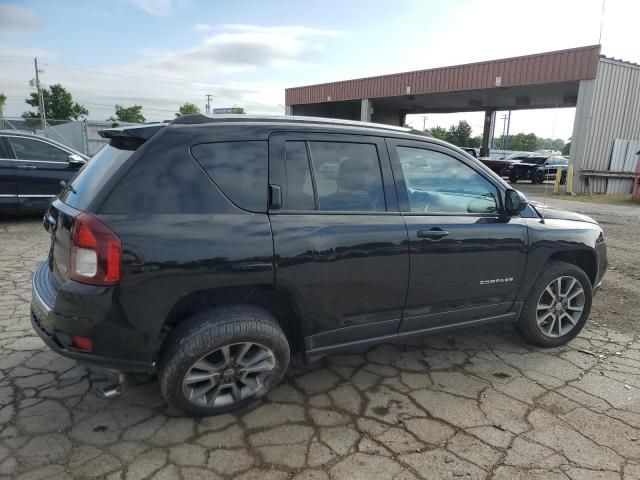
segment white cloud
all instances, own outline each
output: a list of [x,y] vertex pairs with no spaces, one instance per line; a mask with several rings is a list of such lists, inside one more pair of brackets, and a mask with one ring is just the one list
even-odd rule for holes
[[24,7],[12,4],[0,4],[0,30],[15,30],[36,29],[42,27],[43,23],[40,17],[35,14],[32,10]]
[[157,16],[167,16],[173,9],[173,0],[131,0],[136,6],[150,14]]
[[322,49],[322,38],[340,36],[340,32],[297,26],[285,26],[265,27],[257,25],[242,25],[232,24],[219,27],[218,32],[209,35],[198,45],[182,51],[158,50],[143,50],[143,58],[124,68],[128,71],[143,72],[147,75],[168,75],[173,78],[208,78],[213,71],[217,75],[242,72],[259,68],[285,68],[295,66],[312,64]]
[[[141,104],[147,118],[157,120],[170,118],[179,105],[186,101],[196,103],[204,110],[205,94],[214,94],[214,106],[243,106],[251,113],[278,114],[284,112],[278,105],[284,103],[284,90],[287,84],[265,80],[269,75],[285,69],[313,66],[327,39],[339,36],[340,32],[297,26],[234,25],[215,26],[197,45],[185,50],[176,51],[153,49],[139,50],[137,60],[126,64],[87,68],[65,64],[64,59],[58,60],[49,51],[48,62],[43,62],[44,73],[41,80],[46,84],[61,83],[71,91],[77,101],[86,105],[90,112],[90,118],[103,119],[112,114],[114,104]],[[0,69],[0,84],[8,90],[7,115],[18,115],[25,109],[24,100],[28,92],[28,81],[33,75],[33,68],[26,58],[22,58],[20,67],[12,68],[10,72]],[[252,71],[264,72],[264,79],[251,82],[241,78],[234,80],[233,74]],[[23,51],[23,56],[33,56],[36,51]]]

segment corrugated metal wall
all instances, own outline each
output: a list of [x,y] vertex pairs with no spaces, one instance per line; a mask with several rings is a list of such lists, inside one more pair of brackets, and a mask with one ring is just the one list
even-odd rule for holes
[[[572,141],[571,158],[575,165],[583,170],[610,171],[614,139],[621,139],[635,141],[640,139],[640,65],[632,64],[608,58],[600,58],[596,80],[581,82]],[[591,183],[592,193],[607,193],[607,178],[592,178]],[[580,183],[582,192],[587,192],[584,179]]]

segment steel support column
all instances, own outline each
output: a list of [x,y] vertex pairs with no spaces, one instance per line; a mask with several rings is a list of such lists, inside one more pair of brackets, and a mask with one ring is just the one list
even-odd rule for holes
[[360,116],[360,121],[365,122],[371,122],[372,113],[371,100],[369,99],[362,99],[361,101]]
[[482,145],[480,151],[480,157],[488,157],[490,152],[490,143],[494,124],[495,120],[495,110],[491,109],[485,111]]

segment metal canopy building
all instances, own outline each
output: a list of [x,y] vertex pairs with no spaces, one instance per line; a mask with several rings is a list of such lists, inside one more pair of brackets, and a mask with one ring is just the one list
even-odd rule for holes
[[[394,74],[285,89],[287,114],[328,117],[376,122],[403,126],[407,114],[485,111],[482,155],[487,153],[496,110],[509,110],[566,107],[577,107],[570,157],[574,167],[575,191],[607,192],[607,178],[612,178],[610,168],[613,145],[615,139],[640,140],[640,66],[602,57],[598,45],[491,61]],[[617,178],[624,178],[625,172],[614,172]]]

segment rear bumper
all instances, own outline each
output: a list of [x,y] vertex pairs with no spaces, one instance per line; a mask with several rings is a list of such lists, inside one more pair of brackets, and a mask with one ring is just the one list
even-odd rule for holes
[[[55,309],[61,291],[56,289],[50,277],[50,272],[46,262],[39,266],[32,280],[31,322],[34,330],[50,349],[62,355],[78,361],[111,370],[129,373],[152,373],[155,369],[154,363],[119,357],[81,351],[74,348],[71,344],[71,335],[86,335],[93,339],[95,344],[99,345],[101,339],[96,337],[92,332],[98,332],[105,329],[99,327],[105,320],[99,307],[95,308],[97,318],[88,320],[86,315],[87,310],[91,311],[91,296],[76,299],[79,305],[77,315],[62,314]],[[107,345],[114,339],[105,339]],[[82,285],[81,289],[87,287],[93,289],[97,288]]]

